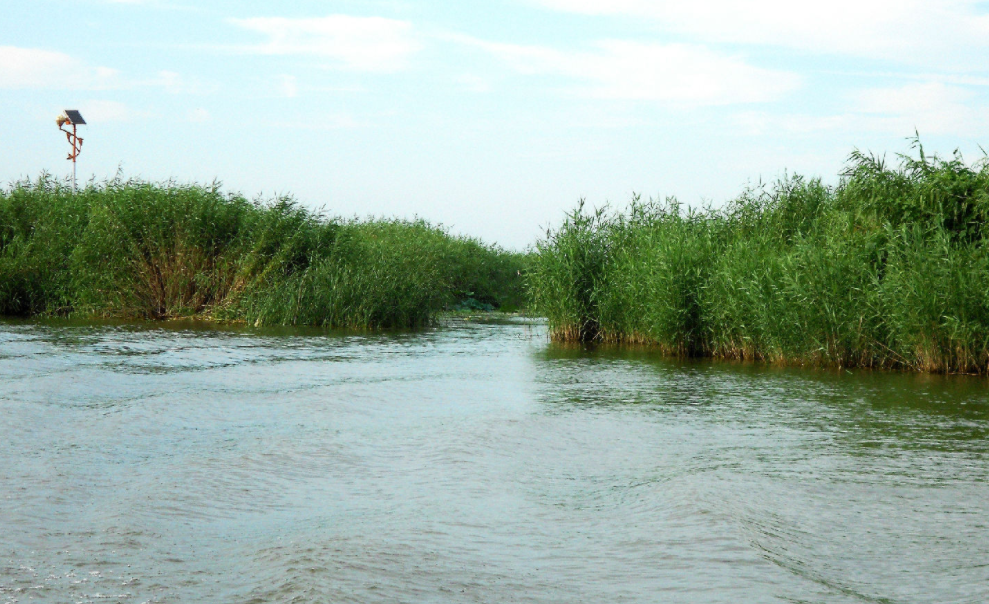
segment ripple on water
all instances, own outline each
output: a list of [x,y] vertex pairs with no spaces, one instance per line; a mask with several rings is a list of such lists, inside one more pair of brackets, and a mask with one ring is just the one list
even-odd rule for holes
[[418,334],[362,334],[293,330],[66,324],[0,323],[0,585],[0,603],[37,601],[202,602],[332,601],[337,602],[895,602],[904,601],[981,602],[989,600],[989,388],[984,380],[777,369],[741,364],[668,361],[641,351],[565,349],[548,344],[538,323],[454,323]]

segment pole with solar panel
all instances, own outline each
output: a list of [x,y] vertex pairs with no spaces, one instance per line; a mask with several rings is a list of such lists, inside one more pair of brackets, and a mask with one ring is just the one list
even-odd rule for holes
[[[72,180],[74,194],[76,191],[76,161],[82,147],[83,139],[77,136],[77,126],[87,124],[78,110],[65,110],[56,118],[56,122],[60,130],[65,133],[68,141],[72,148],[66,160],[72,160],[73,171]],[[65,128],[66,125],[70,125],[73,129],[70,131]]]

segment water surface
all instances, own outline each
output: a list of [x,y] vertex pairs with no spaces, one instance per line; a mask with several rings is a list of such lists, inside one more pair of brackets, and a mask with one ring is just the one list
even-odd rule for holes
[[989,598],[989,391],[986,379],[770,368],[726,363],[672,362],[642,351],[586,350],[551,346],[541,325],[521,321],[457,322],[416,334],[343,334],[318,331],[0,322],[0,602],[683,602],[986,602]]

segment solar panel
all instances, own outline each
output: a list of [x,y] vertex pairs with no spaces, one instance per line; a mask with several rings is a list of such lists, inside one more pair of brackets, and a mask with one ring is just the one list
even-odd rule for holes
[[68,118],[71,124],[78,125],[82,125],[86,123],[78,110],[65,110],[64,113]]

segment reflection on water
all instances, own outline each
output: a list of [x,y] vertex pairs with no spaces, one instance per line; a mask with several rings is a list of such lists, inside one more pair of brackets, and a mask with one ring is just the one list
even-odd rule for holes
[[548,344],[541,325],[519,320],[487,323],[454,322],[424,333],[384,334],[125,324],[0,323],[0,602],[619,602],[985,602],[989,597],[989,386],[984,379],[788,369],[730,363],[673,362],[642,351],[565,349]]

